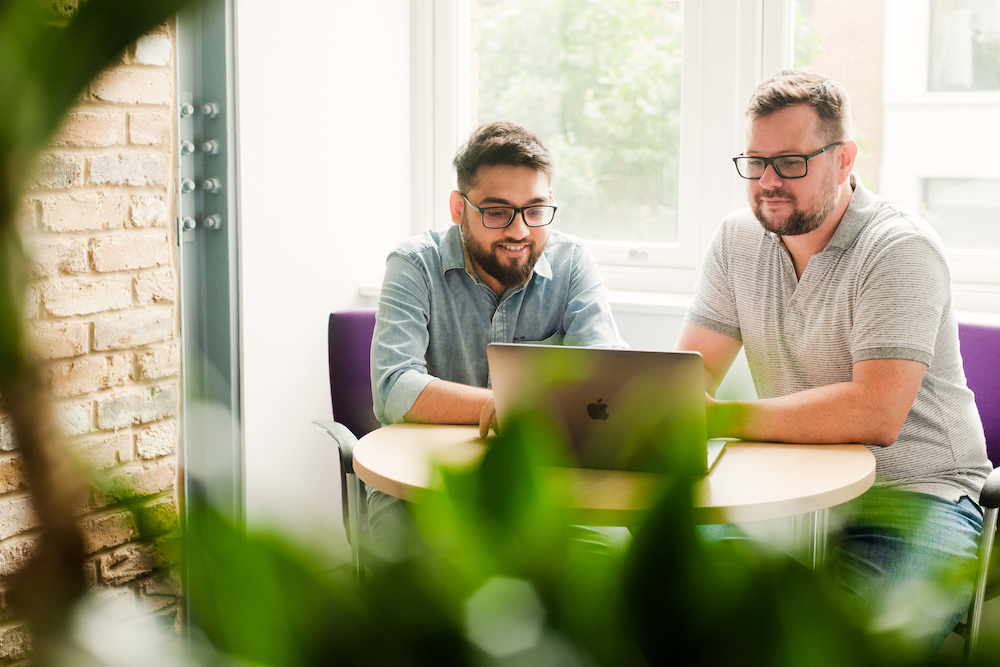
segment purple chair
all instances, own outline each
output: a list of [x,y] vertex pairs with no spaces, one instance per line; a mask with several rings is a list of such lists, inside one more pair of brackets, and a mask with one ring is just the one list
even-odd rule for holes
[[995,597],[1000,593],[1000,564],[995,562],[997,552],[993,551],[1000,503],[1000,387],[1000,327],[969,324],[959,324],[960,347],[968,386],[973,392],[985,433],[988,456],[996,468],[989,476],[980,495],[980,504],[984,511],[983,535],[979,549],[979,563],[973,599],[969,609],[967,623],[955,630],[965,636],[964,661],[970,661],[976,649],[984,600]]
[[330,384],[334,421],[313,421],[320,431],[328,434],[336,442],[340,455],[342,503],[344,525],[352,551],[352,564],[357,581],[363,581],[365,572],[363,540],[365,523],[367,518],[365,488],[353,471],[353,449],[359,439],[380,425],[373,412],[370,367],[370,351],[375,321],[375,309],[356,309],[331,313],[328,325],[328,351]]

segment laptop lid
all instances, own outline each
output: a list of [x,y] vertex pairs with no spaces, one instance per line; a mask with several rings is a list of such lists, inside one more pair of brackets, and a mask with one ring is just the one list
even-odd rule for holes
[[563,435],[572,458],[580,467],[657,472],[685,469],[704,474],[708,471],[705,414],[704,374],[702,356],[695,352],[657,352],[578,347],[493,343],[487,349],[492,389],[500,430],[516,413],[536,409],[548,416]]

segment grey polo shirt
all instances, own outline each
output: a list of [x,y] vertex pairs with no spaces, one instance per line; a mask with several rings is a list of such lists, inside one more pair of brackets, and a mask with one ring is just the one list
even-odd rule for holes
[[779,236],[765,231],[748,208],[727,216],[712,240],[687,321],[742,340],[758,396],[766,399],[852,379],[853,363],[870,359],[905,359],[929,365],[897,442],[886,448],[869,446],[876,458],[876,485],[931,494],[957,501],[964,494],[975,500],[991,467],[986,454],[984,434],[971,390],[967,388],[959,350],[957,323],[951,300],[950,272],[940,240],[927,222],[866,190],[858,177],[852,175],[853,196],[844,217],[824,250],[811,258],[800,280],[796,278],[792,261]]

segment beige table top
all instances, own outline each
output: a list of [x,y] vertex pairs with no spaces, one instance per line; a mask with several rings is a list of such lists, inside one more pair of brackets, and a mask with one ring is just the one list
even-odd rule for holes
[[[728,445],[710,475],[699,483],[696,493],[696,517],[699,523],[741,522],[792,516],[832,507],[859,496],[870,488],[875,478],[875,458],[863,445],[810,445],[732,441]],[[478,434],[478,426],[399,424],[377,429],[362,438],[354,451],[354,471],[362,481],[392,496],[408,499],[417,491],[432,488],[434,465],[461,466],[476,462],[486,449]],[[588,525],[631,525],[655,502],[659,476],[648,473],[561,468],[553,468],[550,482],[569,493],[574,509],[581,513],[575,519]]]

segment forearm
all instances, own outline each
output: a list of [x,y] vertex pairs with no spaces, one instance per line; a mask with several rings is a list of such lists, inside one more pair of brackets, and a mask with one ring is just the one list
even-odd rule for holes
[[852,381],[815,388],[776,398],[745,401],[709,401],[707,409],[709,437],[734,437],[755,441],[810,443],[857,443],[888,446],[896,440],[906,415],[868,389]]
[[425,387],[404,417],[407,422],[454,424],[479,424],[483,407],[492,395],[492,390],[441,380],[435,380]]

